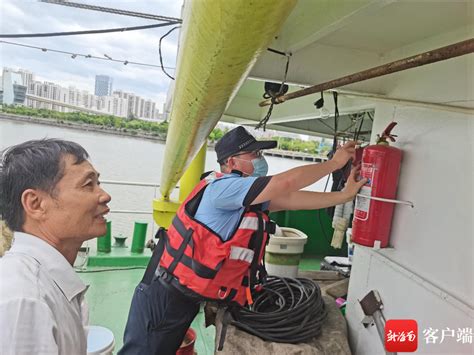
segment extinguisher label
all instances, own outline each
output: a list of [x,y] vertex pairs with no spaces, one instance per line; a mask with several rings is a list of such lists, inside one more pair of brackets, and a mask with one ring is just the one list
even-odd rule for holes
[[[354,216],[356,219],[365,220],[368,218],[368,214],[370,206],[370,200],[369,198],[365,198],[361,196],[357,196],[356,200],[355,211]],[[365,186],[363,186],[359,192],[360,195],[367,196],[371,196],[371,194],[372,188]]]
[[373,179],[375,171],[375,165],[373,164],[362,163],[360,175],[361,175],[361,178],[367,178],[367,182],[364,186],[372,187]]
[[359,196],[357,196],[356,201],[354,214],[354,218],[364,221],[368,219],[369,212],[370,206],[370,199],[362,196],[366,196],[370,197],[372,192],[372,186],[375,169],[374,164],[369,164],[363,163],[361,169],[361,178],[367,178],[367,183],[363,186],[359,192]]

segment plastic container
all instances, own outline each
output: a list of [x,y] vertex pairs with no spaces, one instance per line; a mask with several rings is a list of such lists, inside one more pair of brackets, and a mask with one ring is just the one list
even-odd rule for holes
[[113,333],[107,328],[100,326],[87,326],[88,331],[87,342],[87,355],[112,355],[115,347],[115,341]]
[[176,353],[176,355],[194,355],[194,346],[196,338],[196,332],[191,328],[190,327],[186,333],[185,338],[185,339]]
[[265,264],[268,274],[283,277],[297,278],[299,263],[304,250],[304,246],[307,241],[307,235],[304,233],[296,229],[287,227],[277,227],[275,234],[270,236],[269,243],[266,248]]

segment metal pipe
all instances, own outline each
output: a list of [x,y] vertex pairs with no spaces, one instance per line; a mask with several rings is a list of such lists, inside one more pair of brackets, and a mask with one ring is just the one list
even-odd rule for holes
[[[330,81],[280,96],[274,99],[274,102],[278,104],[292,99],[308,95],[362,81],[413,68],[460,56],[474,52],[474,39],[469,39],[464,41],[402,59],[389,63],[359,72]],[[258,103],[261,107],[270,105],[273,101],[270,99]]]
[[161,186],[159,184],[143,182],[129,182],[114,180],[102,180],[103,179],[100,180],[102,184],[119,185],[134,186],[153,187],[157,188]]
[[[381,311],[379,309],[377,312],[376,310],[372,316],[379,336],[381,341],[385,348],[385,324],[386,322],[384,317]],[[385,351],[385,355],[396,355],[397,353]]]
[[115,210],[111,209],[109,213],[114,214],[152,214],[153,212],[152,210],[148,211],[140,210]]

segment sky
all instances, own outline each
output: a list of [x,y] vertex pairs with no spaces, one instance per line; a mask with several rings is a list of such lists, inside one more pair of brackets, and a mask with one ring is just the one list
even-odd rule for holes
[[[113,90],[121,90],[134,93],[157,102],[160,111],[165,100],[170,80],[159,68],[151,68],[80,57],[72,59],[70,55],[42,51],[38,49],[31,49],[0,43],[0,67],[21,68],[35,73],[36,80],[53,82],[66,87],[71,86],[94,93],[95,75],[109,75],[114,79]],[[0,0],[0,33],[5,34],[13,34],[76,31],[147,25],[159,22],[145,19],[43,3],[33,0]],[[106,53],[110,58],[159,65],[158,43],[160,37],[174,26],[127,32],[59,37],[29,38],[10,38],[2,40],[35,46],[103,57]],[[176,0],[116,0],[112,1],[96,0],[71,0],[71,2],[78,2],[133,11],[180,18],[182,1]],[[175,67],[179,31],[175,30],[162,41],[163,64],[168,67]],[[172,76],[175,70],[167,70]]]

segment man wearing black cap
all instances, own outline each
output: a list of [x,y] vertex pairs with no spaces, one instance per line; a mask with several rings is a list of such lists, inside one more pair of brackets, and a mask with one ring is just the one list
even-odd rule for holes
[[222,173],[227,174],[222,178],[215,181],[205,191],[195,218],[207,225],[215,231],[225,240],[230,237],[246,207],[264,203],[263,208],[271,211],[284,210],[318,209],[332,206],[352,200],[366,180],[355,181],[355,168],[352,172],[346,187],[343,191],[326,193],[305,191],[300,190],[314,183],[336,170],[342,168],[355,153],[355,142],[349,142],[337,150],[333,158],[329,161],[297,167],[273,176],[267,176],[268,166],[261,150],[276,148],[277,141],[257,141],[244,127],[240,126],[226,133],[216,144],[215,149]]
[[198,184],[180,207],[167,233],[162,235],[149,265],[142,281],[135,291],[124,337],[124,346],[118,354],[174,354],[181,343],[189,326],[199,310],[199,303],[203,300],[215,300],[226,303],[232,302],[239,304],[251,303],[251,294],[262,276],[261,263],[266,241],[271,231],[271,222],[268,217],[268,211],[326,208],[352,200],[366,179],[357,182],[355,178],[356,168],[352,172],[343,191],[324,193],[300,190],[336,170],[342,168],[355,153],[355,142],[349,142],[337,150],[332,159],[323,163],[300,166],[273,176],[267,176],[268,166],[261,150],[276,148],[277,141],[258,141],[240,125],[225,134],[215,146],[221,173],[212,172]]

